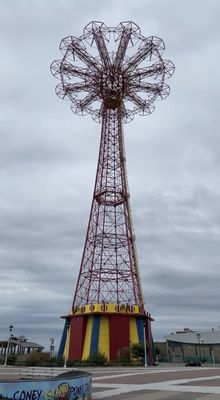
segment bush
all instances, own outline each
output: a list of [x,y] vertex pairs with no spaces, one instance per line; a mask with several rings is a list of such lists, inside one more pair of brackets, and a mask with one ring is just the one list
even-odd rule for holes
[[130,359],[130,348],[124,347],[119,350],[119,352],[117,360],[118,363],[127,364],[129,364],[131,360]]
[[131,355],[133,359],[139,362],[143,362],[144,356],[144,345],[139,343],[133,343],[131,346],[130,351],[131,349]]
[[46,360],[44,355],[42,354],[44,353],[36,352],[32,352],[26,360],[24,360],[24,365],[29,366],[41,366],[45,364],[45,360],[47,363],[48,359]]
[[46,357],[48,358],[44,358],[41,362],[40,360],[41,364],[41,366],[48,367],[52,367],[63,366],[63,363],[61,363],[55,358],[57,357]]
[[88,358],[89,359],[83,361],[83,363],[97,365],[103,365],[107,364],[108,361],[104,353],[98,353],[100,352],[93,354]]
[[[71,368],[72,367],[79,367],[83,365],[83,361],[79,360],[67,360],[66,365],[66,366]],[[63,361],[61,366],[65,365],[64,364],[64,359]]]
[[64,357],[60,358],[58,358],[54,357],[56,364],[57,367],[63,367],[65,362]]
[[9,355],[7,360],[7,364],[10,365],[14,365],[16,362],[16,355]]

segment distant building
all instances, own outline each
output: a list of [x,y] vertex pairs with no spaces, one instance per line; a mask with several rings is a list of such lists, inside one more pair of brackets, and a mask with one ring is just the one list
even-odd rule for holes
[[220,328],[214,329],[209,330],[211,331],[200,331],[192,330],[188,328],[183,329],[165,336],[166,342],[160,342],[156,343],[157,350],[160,359],[165,361],[177,363],[183,362],[184,363],[190,361],[199,361],[203,363],[210,363],[208,364],[220,363]]
[[23,355],[28,354],[34,351],[42,351],[44,347],[38,344],[33,342],[29,342],[24,336],[21,336],[17,337],[11,336],[9,341],[8,343],[8,339],[0,341],[0,358],[5,358],[6,353],[8,347],[8,355]]

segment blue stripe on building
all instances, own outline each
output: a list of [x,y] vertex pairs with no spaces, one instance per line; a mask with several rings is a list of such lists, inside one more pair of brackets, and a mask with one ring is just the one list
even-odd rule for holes
[[142,318],[137,317],[136,319],[137,329],[139,341],[142,345],[144,342],[144,326],[143,328]]
[[98,349],[99,336],[100,318],[100,316],[98,315],[94,315],[93,318],[93,322],[92,331],[90,347],[90,355],[97,353]]
[[57,357],[59,359],[61,359],[63,356],[64,351],[67,337],[67,333],[70,323],[67,319],[65,322],[63,331],[60,344]]

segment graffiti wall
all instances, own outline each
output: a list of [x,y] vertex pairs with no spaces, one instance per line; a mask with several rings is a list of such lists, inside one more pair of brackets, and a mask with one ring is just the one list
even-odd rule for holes
[[43,381],[36,380],[20,381],[0,382],[0,400],[8,399],[13,400],[91,400],[91,377],[90,375],[78,378],[66,378],[50,380],[41,380]]

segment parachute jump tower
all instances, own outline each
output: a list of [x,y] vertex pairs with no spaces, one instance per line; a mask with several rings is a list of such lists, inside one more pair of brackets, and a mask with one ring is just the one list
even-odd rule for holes
[[130,347],[132,343],[143,343],[146,338],[148,353],[148,363],[152,363],[153,357],[152,350],[151,315],[145,310],[130,209],[122,124],[131,121],[136,114],[147,115],[154,111],[154,103],[157,98],[163,99],[169,95],[169,87],[164,81],[174,73],[174,66],[171,61],[163,60],[161,55],[165,48],[164,43],[160,38],[153,36],[145,38],[141,34],[140,28],[134,22],[122,22],[116,27],[107,27],[104,23],[95,21],[87,25],[78,39],[70,35],[61,41],[60,48],[63,55],[62,60],[55,60],[51,66],[51,73],[61,81],[56,88],[56,93],[61,99],[68,98],[71,102],[71,108],[73,112],[80,115],[91,114],[94,120],[101,123],[101,136],[95,185],[85,243],[71,311],[69,315],[63,316],[66,320],[58,355],[70,360],[86,359],[93,354],[104,353],[109,361],[115,361],[120,354],[121,349]]

